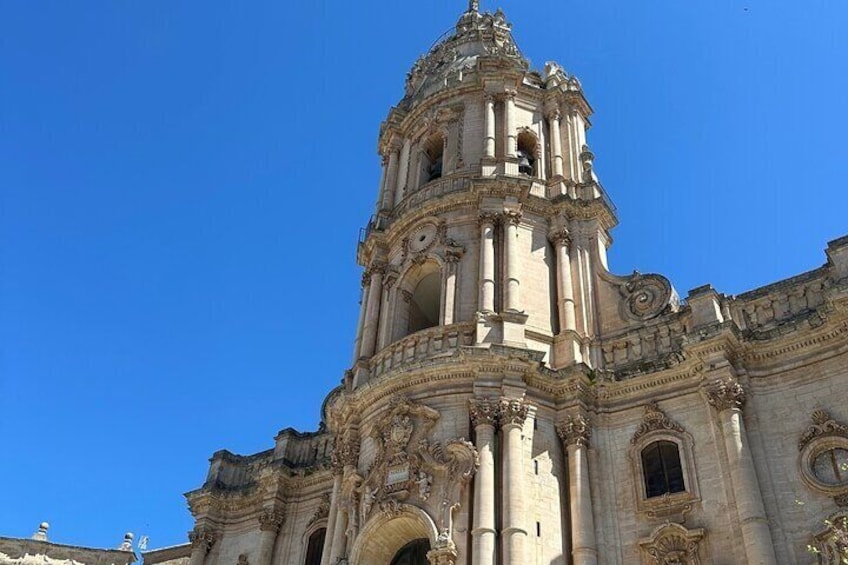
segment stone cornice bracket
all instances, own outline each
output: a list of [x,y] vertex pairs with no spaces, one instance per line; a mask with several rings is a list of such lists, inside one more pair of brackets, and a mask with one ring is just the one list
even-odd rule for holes
[[499,412],[499,402],[489,398],[475,398],[469,400],[469,412],[472,423],[475,428],[482,425],[488,425],[493,427],[497,427]]
[[260,526],[260,530],[265,531],[271,531],[278,532],[285,519],[283,512],[271,509],[265,509],[259,514],[258,519]]
[[631,444],[636,444],[639,440],[643,436],[654,431],[667,431],[680,433],[684,433],[684,428],[679,424],[666,416],[659,408],[656,402],[651,402],[645,406],[645,410],[642,421],[638,427],[631,440]]
[[557,425],[557,432],[566,447],[572,445],[584,446],[588,447],[591,436],[591,424],[588,418],[582,414],[578,414],[573,416],[569,416]]
[[811,418],[813,423],[802,436],[799,441],[799,450],[803,450],[811,441],[823,437],[837,437],[848,438],[848,426],[836,420],[827,412],[821,409],[817,409],[813,413]]
[[208,551],[217,539],[214,532],[206,528],[201,527],[197,527],[188,533],[189,541],[192,549],[203,548]]
[[735,381],[726,381],[718,380],[704,386],[703,390],[709,404],[715,408],[719,413],[729,409],[743,410],[746,400],[746,393],[742,385]]
[[559,228],[553,230],[549,232],[548,237],[549,241],[556,245],[561,243],[568,247],[570,246],[572,241],[570,233],[567,228]]
[[502,427],[509,425],[514,425],[523,426],[530,409],[529,404],[520,399],[500,398],[498,405],[498,414],[500,423]]

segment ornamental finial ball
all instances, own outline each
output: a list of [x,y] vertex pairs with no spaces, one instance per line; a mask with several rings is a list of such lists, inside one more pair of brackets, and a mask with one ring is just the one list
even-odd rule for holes
[[39,529],[44,530],[48,530],[50,526],[49,527],[49,523],[45,521],[45,522],[40,523],[39,528]]

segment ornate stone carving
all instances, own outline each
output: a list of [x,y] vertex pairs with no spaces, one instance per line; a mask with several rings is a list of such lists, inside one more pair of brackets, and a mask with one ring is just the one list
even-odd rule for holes
[[419,441],[419,451],[423,464],[441,476],[440,516],[437,524],[440,532],[439,539],[452,543],[453,523],[453,513],[460,505],[462,491],[474,475],[479,465],[478,454],[474,446],[463,438],[457,438],[441,443],[430,444],[426,439]]
[[444,544],[429,551],[426,556],[430,565],[456,565],[458,553],[455,546],[452,542],[449,544]]
[[248,565],[249,561],[247,555],[242,553],[241,555],[240,553],[237,559],[237,565]]
[[848,438],[848,426],[836,421],[827,411],[820,409],[813,411],[812,418],[813,423],[802,436],[799,442],[799,450],[803,450],[812,440],[824,437],[837,437]]
[[512,425],[523,426],[529,411],[529,405],[522,400],[518,399],[501,398],[498,407],[498,414],[501,426]]
[[201,549],[204,551],[208,551],[216,540],[214,532],[206,528],[200,527],[196,527],[194,530],[190,531],[188,535],[190,544],[193,551],[197,549]]
[[571,245],[571,239],[569,230],[565,228],[560,228],[553,230],[549,233],[548,237],[551,242],[556,245],[563,245],[567,247]]
[[814,550],[818,555],[818,563],[825,565],[841,565],[846,562],[844,560],[848,555],[848,513],[841,511],[830,516],[825,522],[826,529],[814,536]]
[[515,226],[519,225],[523,214],[519,211],[510,210],[503,213],[503,218],[504,222]]
[[655,401],[646,405],[642,421],[631,439],[631,444],[636,444],[640,438],[649,433],[655,431],[668,431],[681,433],[685,431],[681,425],[667,417],[659,408]]
[[487,211],[480,211],[478,215],[478,222],[481,226],[488,225],[496,225],[499,219],[499,215],[497,212]]
[[485,425],[496,427],[497,425],[499,410],[499,403],[492,399],[484,398],[469,399],[469,412],[472,423],[474,427]]
[[650,538],[642,540],[639,543],[643,551],[644,563],[652,565],[700,565],[699,544],[704,536],[704,529],[694,529],[690,530],[679,524],[668,522],[654,530]]
[[346,466],[356,466],[358,462],[360,446],[358,434],[358,429],[349,427],[337,435],[335,439],[334,449],[331,458],[331,463],[335,473],[341,473]]
[[591,435],[591,425],[589,420],[582,414],[573,415],[568,417],[557,425],[557,432],[563,442],[566,446],[573,445],[588,446]]
[[705,392],[708,402],[720,412],[729,409],[737,409],[741,410],[744,406],[746,399],[746,394],[744,389],[737,381],[716,381],[705,388]]
[[619,288],[620,293],[624,299],[622,311],[623,315],[628,318],[643,321],[651,319],[663,313],[668,309],[675,309],[680,301],[667,278],[660,275],[652,274],[643,275],[635,271]]
[[264,509],[259,515],[258,520],[260,524],[260,530],[275,531],[279,531],[284,521],[284,514],[279,511],[271,509]]
[[329,492],[323,495],[321,500],[318,506],[309,523],[308,527],[315,523],[328,517],[331,504],[331,498]]

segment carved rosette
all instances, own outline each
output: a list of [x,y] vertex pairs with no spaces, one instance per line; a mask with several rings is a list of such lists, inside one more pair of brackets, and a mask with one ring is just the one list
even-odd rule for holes
[[259,515],[258,519],[260,526],[260,530],[278,532],[284,521],[284,514],[279,511],[271,509],[264,509]]
[[485,398],[469,399],[469,412],[472,423],[475,428],[481,426],[486,425],[496,427],[499,413],[499,403],[493,399]]
[[568,417],[557,425],[557,432],[563,442],[566,446],[574,445],[581,446],[588,446],[591,435],[591,424],[587,417],[581,414]]
[[812,418],[813,423],[802,436],[799,442],[799,450],[803,450],[810,442],[816,439],[824,437],[837,437],[848,438],[848,426],[837,421],[826,411],[820,409],[813,411]]
[[206,528],[198,527],[188,533],[189,541],[193,551],[200,550],[205,552],[209,550],[214,543],[216,539],[214,532]]
[[498,411],[499,420],[502,427],[513,425],[523,426],[529,411],[529,405],[522,400],[518,399],[501,398],[499,402]]
[[744,389],[737,381],[717,381],[705,387],[705,394],[710,405],[714,407],[720,412],[730,409],[742,410],[746,400],[746,394]]
[[636,444],[640,438],[649,433],[656,431],[668,431],[681,433],[685,431],[681,425],[667,417],[659,408],[655,401],[645,405],[645,410],[642,421],[638,427],[631,440],[631,444]]

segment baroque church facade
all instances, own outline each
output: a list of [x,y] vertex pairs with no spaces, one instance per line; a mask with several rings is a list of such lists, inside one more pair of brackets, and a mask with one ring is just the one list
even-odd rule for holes
[[848,237],[829,243],[823,267],[734,297],[705,286],[691,290],[683,301],[665,277],[655,274],[614,275],[606,261],[617,214],[595,173],[587,136],[592,110],[577,79],[553,62],[533,71],[515,43],[503,12],[483,13],[473,0],[450,34],[416,62],[406,79],[405,95],[382,124],[378,143],[383,166],[376,211],[357,247],[364,273],[354,360],[341,385],[326,396],[317,432],[281,431],[270,450],[247,456],[215,452],[204,484],[186,495],[195,523],[188,545],[145,553],[145,562],[199,565],[445,565],[748,564],[840,563],[848,521]]

